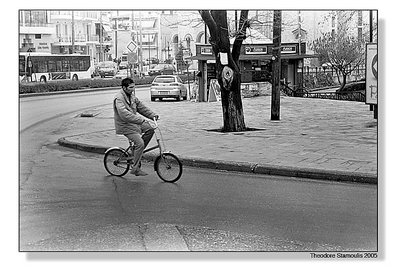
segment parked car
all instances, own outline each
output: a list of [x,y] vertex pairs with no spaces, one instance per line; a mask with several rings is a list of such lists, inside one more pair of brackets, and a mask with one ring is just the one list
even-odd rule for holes
[[129,67],[129,63],[126,61],[121,61],[119,64],[119,70],[127,69]]
[[150,90],[151,96],[151,101],[155,101],[157,98],[161,100],[165,98],[174,98],[178,101],[182,100],[187,100],[187,89],[179,76],[173,75],[164,75],[162,76],[156,76],[152,83]]
[[191,64],[190,64],[188,68],[182,71],[183,73],[184,74],[193,75],[193,74],[198,72],[198,65],[197,63],[193,63]]
[[123,79],[129,77],[129,71],[126,69],[122,69],[124,70],[119,70],[114,76],[113,78],[116,79]]
[[151,68],[148,72],[149,76],[158,75],[170,75],[174,74],[176,70],[174,66],[171,64],[158,64],[153,68]]
[[118,70],[117,69],[116,63],[115,63],[112,61],[103,61],[105,62],[100,62],[97,67],[97,71],[101,78],[103,78],[107,76],[114,77],[116,74]]

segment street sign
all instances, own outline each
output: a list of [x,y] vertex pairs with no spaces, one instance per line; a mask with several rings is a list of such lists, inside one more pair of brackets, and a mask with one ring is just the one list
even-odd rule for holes
[[137,63],[138,59],[137,53],[131,52],[128,55],[128,63],[132,64]]
[[137,44],[134,42],[132,41],[127,45],[127,49],[131,52],[135,52],[137,48]]
[[378,92],[378,59],[377,44],[375,43],[370,43],[366,45],[366,104],[377,104]]

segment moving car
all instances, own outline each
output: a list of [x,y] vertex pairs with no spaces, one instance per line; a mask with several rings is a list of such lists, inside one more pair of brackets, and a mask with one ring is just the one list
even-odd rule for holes
[[155,101],[157,98],[161,100],[165,98],[174,98],[178,101],[182,100],[187,100],[187,89],[179,76],[173,75],[165,75],[161,76],[157,76],[153,81],[150,89],[151,97],[151,101]]
[[158,75],[171,75],[175,73],[175,67],[171,64],[158,64],[153,68],[151,68],[148,72],[149,76]]
[[113,77],[115,76],[117,72],[117,68],[116,63],[115,63],[112,61],[103,61],[105,62],[100,62],[97,67],[97,73],[103,78],[107,76]]

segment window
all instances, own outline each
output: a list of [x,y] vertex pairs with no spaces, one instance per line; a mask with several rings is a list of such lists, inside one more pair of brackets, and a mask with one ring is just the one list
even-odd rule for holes
[[60,60],[61,61],[56,61],[56,71],[62,71],[62,61]]
[[69,60],[63,60],[62,63],[62,71],[65,72],[66,72],[70,71],[70,64]]
[[25,74],[25,67],[26,65],[25,56],[19,56],[19,72],[21,76]]
[[71,70],[74,71],[79,71],[79,60],[73,60],[71,63]]
[[38,62],[38,67],[37,72],[42,73],[46,73],[47,71],[47,62],[44,60],[42,60]]
[[56,72],[56,62],[54,61],[48,61],[48,68],[49,72]]
[[[56,27],[56,35],[59,39],[61,37],[61,33],[60,24],[57,24]],[[59,42],[61,42],[60,40]]]
[[28,26],[45,26],[48,22],[47,11],[41,10],[32,10],[28,11],[21,11],[21,18],[23,12],[23,18],[25,22]]
[[188,34],[188,36],[187,34],[185,38],[186,44],[186,48],[190,49],[191,43],[192,38],[190,34]]
[[84,60],[80,60],[79,63],[79,71],[84,71],[85,69],[85,61]]
[[35,39],[41,39],[42,38],[41,34],[35,34]]
[[175,78],[173,77],[159,77],[155,79],[154,82],[159,83],[171,83],[175,82]]
[[90,41],[91,31],[91,27],[88,23],[86,31],[88,39],[88,41]]

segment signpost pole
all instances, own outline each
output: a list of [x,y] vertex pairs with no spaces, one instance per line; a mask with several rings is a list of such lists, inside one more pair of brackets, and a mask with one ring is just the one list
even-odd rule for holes
[[[369,28],[370,43],[373,43],[373,12],[374,11],[370,10],[369,15],[369,24],[370,30]],[[378,105],[377,103],[375,104],[371,104],[370,107],[370,111],[374,110],[374,119],[377,119],[378,115]],[[366,88],[368,88],[367,86]]]
[[366,104],[369,104],[373,106],[374,115],[374,119],[377,119],[378,115],[378,60],[377,43],[370,43],[366,45]]

